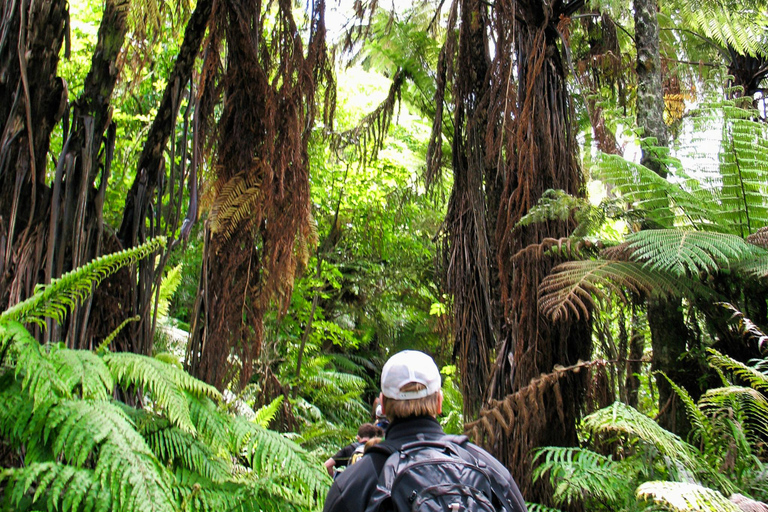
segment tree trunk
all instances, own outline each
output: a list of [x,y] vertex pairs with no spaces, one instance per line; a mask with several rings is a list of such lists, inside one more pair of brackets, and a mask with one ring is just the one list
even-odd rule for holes
[[[638,81],[637,104],[637,123],[645,140],[642,146],[641,163],[661,176],[666,177],[667,173],[657,156],[658,149],[668,146],[667,132],[664,120],[664,102],[659,45],[658,8],[655,0],[634,0],[635,38],[637,53],[637,77]],[[648,307],[648,320],[652,338],[653,359],[652,368],[665,374],[681,385],[683,381],[689,381],[681,365],[682,357],[686,352],[687,342],[690,336],[686,328],[679,299],[662,300],[650,300]],[[661,426],[673,432],[684,435],[690,427],[686,418],[684,408],[678,405],[673,391],[663,376],[656,374],[656,382],[659,394],[659,422]],[[701,394],[689,388],[690,393],[696,398]]]
[[[558,23],[581,5],[578,1],[566,5],[500,1],[489,11],[486,2],[469,0],[453,2],[450,21],[460,8],[459,45],[452,38],[454,26],[449,20],[449,34],[439,65],[437,99],[441,100],[443,79],[453,79],[454,123],[453,157],[454,186],[446,222],[449,241],[449,285],[454,298],[455,352],[460,360],[467,415],[477,410],[477,393],[484,392],[474,435],[511,470],[527,499],[543,502],[550,492],[543,486],[531,486],[530,450],[539,445],[576,445],[576,426],[584,392],[585,374],[565,371],[562,386],[558,376],[529,389],[531,379],[586,358],[590,355],[590,329],[585,321],[552,325],[538,314],[537,286],[556,262],[538,245],[549,239],[567,236],[574,226],[573,222],[550,221],[519,229],[516,225],[547,189],[562,189],[574,195],[582,194],[583,181],[577,161],[571,109],[566,84],[566,67],[560,55]],[[443,125],[436,117],[427,161],[433,170],[440,158],[436,141]],[[489,44],[495,45],[494,60],[489,60]],[[497,356],[489,375],[488,365],[495,350]],[[490,386],[483,390],[484,383],[490,376]]]
[[67,17],[67,2],[58,0],[38,2],[18,0],[3,2],[0,29],[0,77],[0,119],[3,129],[0,141],[0,260],[0,311],[28,297],[36,285],[44,279],[43,243],[46,238],[51,191],[44,182],[51,131],[66,111],[67,99],[66,84],[56,74],[60,51],[63,42]]

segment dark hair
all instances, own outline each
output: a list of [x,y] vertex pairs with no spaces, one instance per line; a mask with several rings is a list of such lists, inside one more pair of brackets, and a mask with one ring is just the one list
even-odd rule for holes
[[364,423],[359,427],[357,435],[361,438],[370,438],[375,437],[381,435],[380,432],[382,431],[381,428],[376,426],[371,423]]

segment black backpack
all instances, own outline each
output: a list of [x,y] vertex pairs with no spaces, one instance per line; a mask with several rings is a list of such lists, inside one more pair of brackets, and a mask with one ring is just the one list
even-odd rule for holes
[[485,512],[514,511],[511,505],[504,497],[504,491],[490,475],[486,463],[478,459],[465,448],[467,437],[446,435],[436,440],[422,439],[404,444],[399,448],[389,445],[385,442],[370,448],[369,452],[386,453],[388,457],[379,475],[378,484],[368,504],[366,512],[380,512],[393,510],[397,512],[444,512]]

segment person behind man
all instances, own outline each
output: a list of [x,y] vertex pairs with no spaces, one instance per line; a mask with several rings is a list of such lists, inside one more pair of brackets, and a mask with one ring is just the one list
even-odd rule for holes
[[359,427],[356,438],[356,441],[347,445],[341,449],[334,455],[328,459],[324,463],[329,475],[333,476],[334,469],[342,467],[348,466],[353,455],[358,448],[363,446],[369,439],[380,436],[382,432],[380,428],[370,423],[364,423]]
[[[482,448],[454,436],[446,436],[436,418],[442,411],[443,397],[439,370],[431,357],[419,351],[406,350],[393,355],[382,368],[380,398],[383,411],[391,422],[385,433],[386,440],[374,447],[355,464],[339,475],[334,481],[326,497],[324,512],[361,512],[376,504],[388,475],[382,471],[386,463],[391,470],[396,451],[404,454],[416,444],[433,441],[439,444],[447,439],[458,440],[460,448],[456,451],[468,452],[493,487],[495,510],[526,512],[526,507],[516,484],[506,468]],[[443,482],[428,482],[424,487],[436,487]]]

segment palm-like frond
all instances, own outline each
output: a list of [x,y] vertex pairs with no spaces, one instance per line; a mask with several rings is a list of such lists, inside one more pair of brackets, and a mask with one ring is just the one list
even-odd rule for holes
[[[610,291],[626,300],[626,291],[642,297],[667,296],[680,296],[697,285],[682,279],[674,279],[670,276],[653,271],[642,264],[634,262],[585,260],[568,262],[556,266],[542,282],[539,288],[539,307],[542,313],[554,319],[567,318],[571,315],[588,318],[590,309],[594,306],[593,296],[603,300]],[[685,289],[686,284],[691,288]]]
[[733,264],[762,255],[765,251],[745,242],[741,237],[728,234],[670,229],[642,230],[628,237],[629,246],[633,251],[633,259],[644,262],[647,267],[654,271],[668,273],[675,276],[694,275],[701,273],[710,273],[723,269],[728,269]]
[[670,512],[741,512],[741,510],[718,491],[692,483],[652,481],[643,484],[636,489],[636,494],[639,499],[652,501],[657,507]]
[[695,2],[691,0],[680,0],[677,12],[683,19],[685,23],[695,31],[715,41],[723,48],[732,47],[739,53],[745,55],[768,55],[764,35],[764,28],[768,22],[766,18],[765,3],[761,1],[741,3],[717,2]]
[[118,383],[127,389],[131,386],[135,386],[151,392],[153,399],[163,409],[174,424],[187,431],[194,432],[195,428],[192,422],[184,391],[197,395],[220,398],[219,392],[213,387],[191,376],[182,370],[160,360],[141,355],[128,353],[114,353],[103,356],[106,362]]
[[0,323],[10,321],[33,322],[44,328],[45,324],[44,318],[52,318],[58,322],[62,320],[69,308],[80,302],[91,293],[92,287],[124,266],[134,263],[164,246],[166,242],[165,237],[157,237],[139,246],[109,255],[102,256],[85,265],[65,274],[61,278],[52,280],[49,285],[39,285],[32,296],[8,309],[0,315]]

